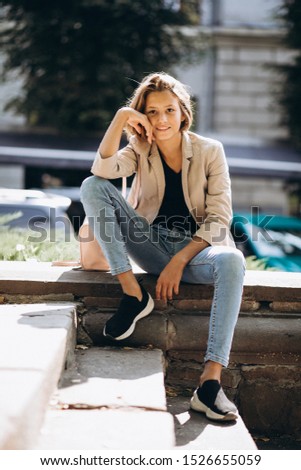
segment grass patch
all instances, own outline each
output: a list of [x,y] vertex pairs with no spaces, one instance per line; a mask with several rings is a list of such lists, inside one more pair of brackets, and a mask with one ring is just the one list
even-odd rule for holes
[[55,232],[49,233],[46,239],[42,241],[39,241],[38,236],[36,242],[34,239],[33,232],[26,230],[5,228],[1,225],[0,230],[1,243],[0,248],[0,260],[13,261],[21,261],[34,260],[46,262],[55,261],[78,261],[80,257],[79,248],[79,243],[75,235],[71,234],[66,241],[66,239],[64,231],[56,230]]

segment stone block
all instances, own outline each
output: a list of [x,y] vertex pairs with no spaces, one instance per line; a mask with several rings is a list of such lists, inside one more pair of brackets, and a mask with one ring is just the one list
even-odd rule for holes
[[176,350],[168,350],[165,355],[167,363],[166,374],[166,383],[172,386],[180,389],[183,394],[186,390],[195,388],[198,383],[200,375],[203,369],[204,362],[203,359],[206,351],[202,351]]
[[278,386],[277,382],[265,381],[260,381],[244,382],[240,385],[239,404],[240,412],[245,423],[249,430],[258,433],[264,432],[267,435],[288,435],[286,434],[300,436],[301,410],[300,398],[301,390],[300,384],[295,384],[291,387]]
[[268,110],[279,113],[278,112],[280,111],[275,107],[275,104],[271,95],[263,96],[265,95],[261,95],[257,97],[256,96],[255,101],[253,97],[253,107],[262,112],[264,110]]
[[237,83],[238,83],[242,80],[247,81],[257,80],[257,70],[260,66],[256,64],[245,64],[243,65],[237,62],[232,64],[230,63],[221,62],[217,64],[216,71],[216,77],[217,83],[223,80],[223,79]]
[[269,94],[271,85],[269,81],[257,80],[249,80],[245,79],[247,80],[242,80],[238,82],[237,92],[239,93],[243,93],[243,92],[247,95],[252,94],[257,95],[260,93],[264,95]]
[[237,59],[237,49],[235,49],[232,47],[219,47],[217,50],[217,61],[220,62],[235,62]]
[[245,364],[270,365],[301,365],[301,353],[297,353],[293,354],[289,352],[287,353],[283,353],[280,351],[266,353],[264,352],[246,352],[242,351],[238,352],[232,351],[230,355],[230,364],[234,365]]
[[235,331],[232,348],[233,353],[245,352],[254,353],[270,353],[295,354],[300,354],[301,334],[301,318],[275,318],[253,317],[239,317]]
[[282,386],[286,385],[293,386],[299,383],[301,388],[301,370],[299,365],[257,365],[251,365],[249,366],[242,366],[241,371],[242,377],[250,383],[264,380],[266,381],[270,381],[270,383],[277,383],[278,386]]
[[155,310],[159,310],[161,311],[170,309],[170,302],[165,301],[160,299],[161,300],[154,299],[155,309]]
[[217,96],[220,95],[224,94],[229,93],[229,94],[235,92],[236,88],[237,82],[232,79],[228,78],[228,79],[221,80],[217,80],[215,85],[215,89]]
[[255,110],[250,110],[249,114],[243,110],[238,110],[236,115],[238,120],[243,124],[262,126],[270,127],[274,124],[275,116],[271,116],[271,115],[272,114],[267,111],[263,112],[264,111],[259,112]]
[[[214,118],[214,125],[216,126],[233,127],[237,120],[236,117],[236,110],[232,109],[221,109],[215,113]],[[236,127],[233,131],[234,135]]]
[[242,64],[249,63],[258,63],[260,64],[265,63],[272,64],[276,62],[276,52],[274,48],[269,49],[265,48],[257,47],[259,48],[241,48],[238,52],[238,59]]
[[301,302],[286,301],[286,302],[277,301],[273,301],[270,305],[270,309],[274,312],[280,312],[280,313],[284,312],[293,313],[297,313],[301,315]]
[[261,305],[260,302],[259,302],[252,300],[251,301],[243,300],[241,304],[241,306],[240,310],[243,312],[255,312],[259,310]]
[[227,368],[223,369],[222,376],[222,381],[223,387],[233,389],[237,389],[240,383],[242,378],[240,368],[234,368],[230,366]]
[[208,316],[198,315],[188,315],[174,314],[169,316],[168,331],[168,349],[189,350],[199,351],[206,349],[209,324],[209,320]]
[[107,308],[114,308],[114,309],[118,308],[120,302],[120,298],[105,297],[101,296],[102,297],[83,297],[82,301],[87,308],[92,307],[97,307],[106,309]]
[[212,303],[212,300],[208,300],[188,299],[184,299],[180,300],[176,300],[172,301],[173,308],[183,311],[197,311],[210,312]]
[[252,112],[252,108],[254,108],[254,101],[251,96],[247,96],[243,94],[240,94],[233,92],[233,94],[228,94],[220,95],[215,98],[214,104],[216,109],[219,110],[225,109],[228,110],[234,109],[240,111],[244,109],[248,110],[248,112]]

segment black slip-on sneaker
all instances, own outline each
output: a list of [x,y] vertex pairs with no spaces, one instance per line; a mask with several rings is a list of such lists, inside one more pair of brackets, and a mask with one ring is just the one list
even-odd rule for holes
[[154,307],[154,302],[152,298],[142,285],[140,285],[142,292],[142,299],[140,302],[136,297],[123,294],[118,310],[107,322],[103,330],[103,334],[116,340],[122,340],[130,336],[134,331],[137,321],[145,317],[150,314]]
[[207,380],[201,386],[196,389],[191,399],[190,406],[193,410],[204,413],[208,419],[216,421],[233,421],[238,419],[238,411],[236,407],[226,396],[220,384],[217,380]]

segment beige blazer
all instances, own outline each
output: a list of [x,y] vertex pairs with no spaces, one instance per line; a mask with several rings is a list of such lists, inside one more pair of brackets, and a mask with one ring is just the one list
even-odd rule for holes
[[[199,226],[196,235],[204,239],[211,245],[235,246],[229,230],[229,225],[232,218],[231,195],[231,188],[228,168],[222,144],[218,141],[200,136],[191,132],[183,132],[182,147],[182,184],[185,201],[190,212]],[[163,166],[156,143],[151,144],[141,141],[133,135],[128,145],[109,158],[103,159],[98,152],[91,170],[94,175],[108,179],[112,179],[131,175],[136,173],[127,201],[132,205],[138,214],[145,217],[150,223],[156,218],[163,199],[165,188],[165,182]],[[137,179],[139,187],[137,192]]]

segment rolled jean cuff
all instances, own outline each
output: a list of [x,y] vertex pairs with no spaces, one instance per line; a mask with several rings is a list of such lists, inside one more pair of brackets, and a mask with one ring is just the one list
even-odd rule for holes
[[216,362],[220,364],[225,367],[227,367],[229,363],[229,361],[221,357],[211,353],[207,353],[205,356],[204,361],[206,362],[210,360],[211,361]]
[[111,270],[111,274],[114,275],[122,274],[122,273],[132,270],[132,268],[131,264],[128,264],[124,267],[120,267],[112,269]]

